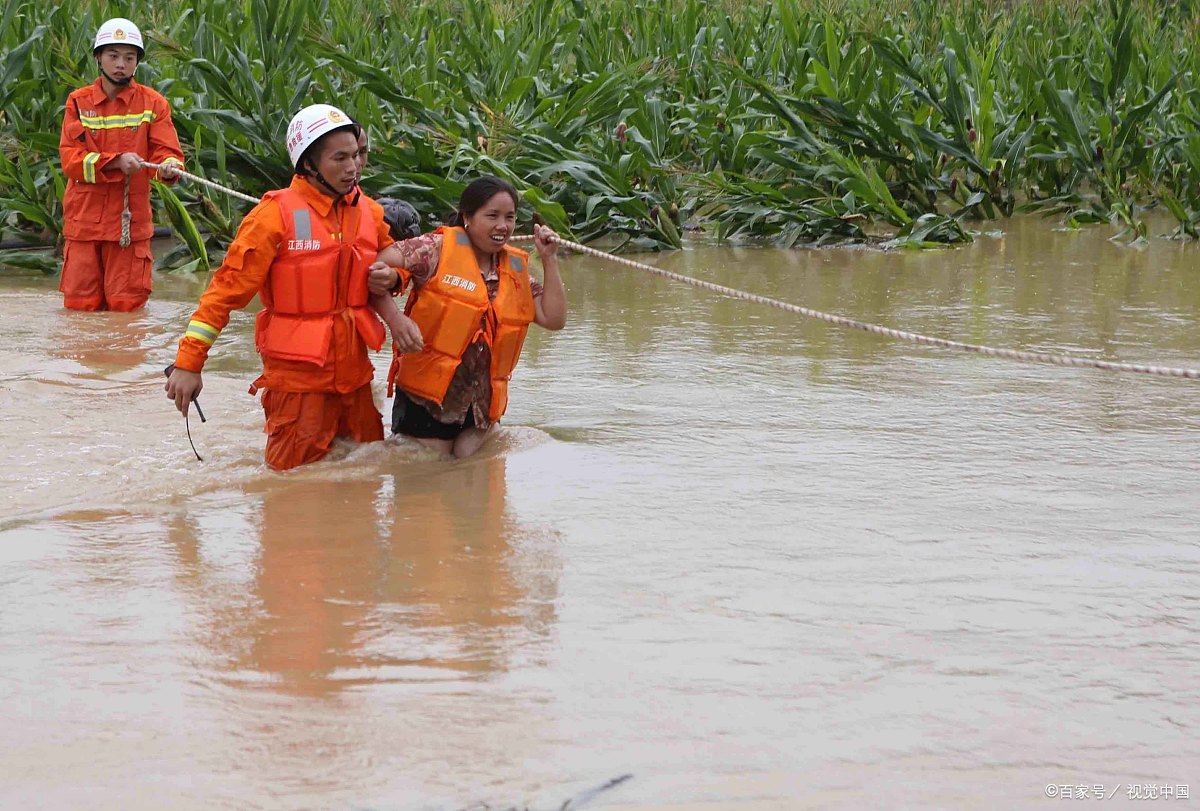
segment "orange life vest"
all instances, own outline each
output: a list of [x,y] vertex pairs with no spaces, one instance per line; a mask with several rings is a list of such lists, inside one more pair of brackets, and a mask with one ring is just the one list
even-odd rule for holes
[[280,206],[284,225],[284,239],[259,295],[265,307],[256,317],[256,347],[264,357],[325,365],[329,355],[334,318],[348,308],[352,313],[356,330],[369,348],[378,351],[387,335],[383,325],[368,305],[367,274],[378,253],[378,234],[365,200],[357,196],[344,215],[345,233],[331,233],[322,217],[294,189],[286,188],[265,194]]
[[494,422],[505,412],[508,401],[508,384],[519,357],[528,328],[536,314],[528,270],[528,253],[506,245],[500,256],[498,290],[494,301],[489,301],[488,291],[467,233],[459,227],[442,227],[437,230],[442,236],[440,258],[434,278],[411,293],[405,311],[420,328],[424,342],[423,351],[413,354],[395,354],[389,374],[389,395],[394,385],[411,394],[441,404],[467,347],[482,337],[490,348],[491,399],[488,418]]

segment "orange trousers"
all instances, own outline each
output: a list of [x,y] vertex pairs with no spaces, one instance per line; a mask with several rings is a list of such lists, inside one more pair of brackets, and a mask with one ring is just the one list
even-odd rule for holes
[[374,404],[370,383],[346,394],[319,392],[285,392],[265,390],[262,396],[262,404],[266,418],[267,441],[265,455],[267,465],[276,470],[286,470],[321,459],[328,454],[336,437],[348,437],[358,443],[383,440],[382,416]]
[[125,312],[139,309],[144,306],[151,293],[152,257],[149,240],[135,241],[123,249],[117,241],[91,241],[67,240],[59,290],[64,294],[64,305],[67,309],[92,311],[105,310]]

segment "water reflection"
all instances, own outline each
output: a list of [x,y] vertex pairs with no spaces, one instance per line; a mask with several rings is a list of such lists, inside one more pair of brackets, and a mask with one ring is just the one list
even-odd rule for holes
[[[236,682],[268,685],[293,695],[322,696],[353,686],[393,681],[429,681],[487,677],[508,668],[513,646],[547,634],[554,621],[555,565],[537,545],[538,534],[516,521],[506,509],[506,459],[495,455],[461,463],[423,461],[397,473],[332,480],[314,476],[264,483],[256,514],[227,517],[214,537],[211,514],[182,514],[170,523],[169,536],[181,569],[180,585],[212,600],[208,643],[219,646]],[[222,535],[237,534],[247,528],[257,529],[250,582],[229,587],[220,570],[246,565],[233,554],[220,566]]]
[[79,363],[89,371],[82,376],[104,377],[135,368],[145,362],[151,349],[157,344],[161,327],[143,312],[121,313],[110,312],[81,314],[76,312],[61,310],[52,316],[52,335],[49,345],[50,354],[54,357]]
[[258,599],[258,619],[247,630],[251,641],[242,667],[274,676],[283,690],[312,696],[336,688],[338,670],[361,663],[360,649],[371,607],[376,601],[379,560],[382,554],[379,519],[374,505],[381,483],[368,479],[359,481],[305,482],[269,490],[264,494],[261,511],[260,555],[252,593]]
[[403,488],[389,503],[391,524],[388,561],[383,583],[390,613],[409,612],[403,624],[408,626],[401,638],[427,654],[429,664],[479,676],[507,668],[513,629],[523,626],[544,631],[552,620],[554,584],[520,569],[513,541],[528,534],[506,513],[506,459],[496,456],[462,464],[443,464],[421,479],[411,477],[398,485]]

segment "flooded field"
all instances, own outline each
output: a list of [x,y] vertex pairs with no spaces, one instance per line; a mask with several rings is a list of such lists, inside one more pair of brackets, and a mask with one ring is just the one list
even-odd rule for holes
[[[1043,808],[1067,786],[1103,786],[1113,805],[1132,804],[1133,786],[1200,789],[1200,383],[1028,365],[894,342],[689,288],[597,260],[564,259],[572,316],[564,333],[531,333],[501,433],[479,457],[452,463],[401,441],[339,447],[330,460],[284,475],[262,465],[261,408],[245,391],[257,372],[250,314],[238,314],[216,346],[201,400],[209,422],[190,426],[204,463],[191,456],[181,418],[162,394],[162,374],[206,279],[161,275],[148,309],[136,314],[67,314],[52,279],[0,278],[0,594],[1,806],[6,808],[341,809],[560,808],[567,800],[609,809]],[[1200,368],[1200,247],[1156,240],[1143,249],[1110,244],[1105,231],[1059,232],[1042,220],[1015,220],[964,249],[922,253],[710,247],[638,259],[708,280],[870,322],[973,343]],[[626,773],[633,777],[603,793],[586,792]]]

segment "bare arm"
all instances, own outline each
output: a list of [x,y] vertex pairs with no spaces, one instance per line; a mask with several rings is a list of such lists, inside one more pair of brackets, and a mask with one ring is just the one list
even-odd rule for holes
[[371,266],[368,282],[370,293],[389,293],[395,296],[411,283],[414,288],[420,288],[434,275],[440,258],[441,235],[435,233],[420,236],[391,244],[378,254],[376,263]]
[[400,292],[407,284],[405,261],[405,253],[398,243],[393,243],[378,254],[376,262],[371,266],[368,278],[368,287],[372,296]]
[[565,326],[567,313],[566,292],[559,271],[556,243],[550,238],[557,236],[553,230],[545,226],[535,225],[535,245],[544,269],[543,294],[535,299],[535,323],[544,328],[555,331],[560,330]]
[[423,347],[423,339],[419,327],[399,310],[393,297],[387,293],[372,293],[369,298],[370,306],[388,326],[397,349],[400,353],[419,352]]

